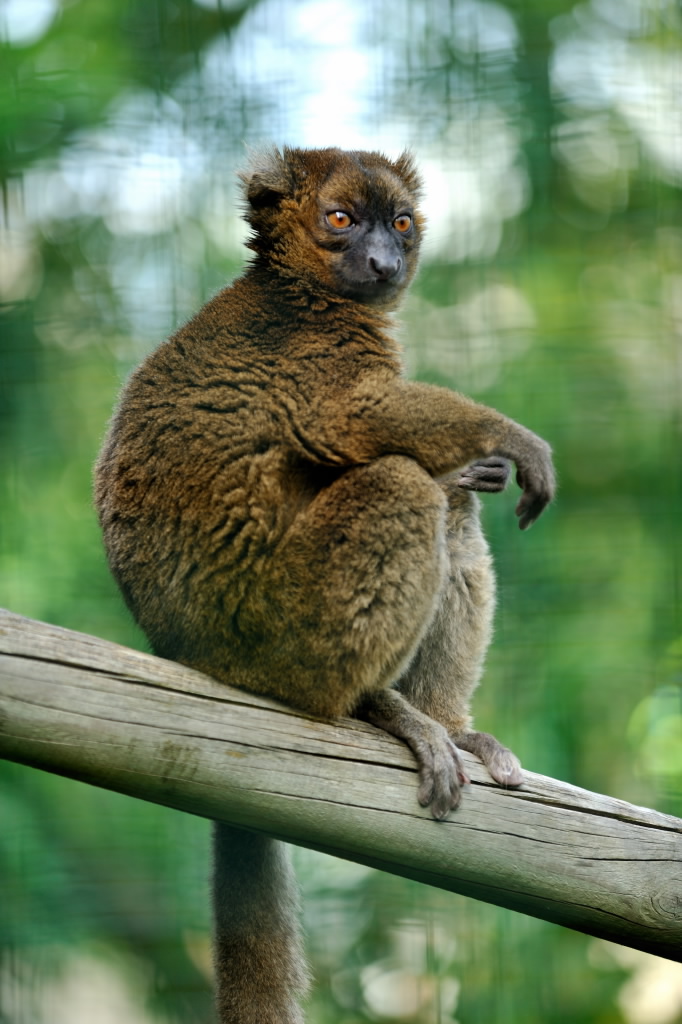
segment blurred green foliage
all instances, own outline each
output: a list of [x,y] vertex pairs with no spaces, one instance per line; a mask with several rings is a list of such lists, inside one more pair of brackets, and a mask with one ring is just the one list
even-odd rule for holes
[[[476,707],[479,723],[502,737],[533,770],[682,815],[682,684],[680,390],[682,380],[681,17],[674,0],[446,0],[357,2],[174,0],[0,0],[0,603],[18,612],[139,647],[144,646],[107,573],[90,498],[90,470],[121,380],[146,351],[237,272],[243,258],[233,181],[246,141],[413,149],[425,170],[430,237],[425,266],[403,313],[409,372],[465,391],[526,423],[554,444],[562,487],[556,505],[527,536],[515,529],[512,494],[487,500],[485,516],[500,575],[497,633]],[[0,765],[0,1021],[18,1024],[210,1020],[206,825],[200,820],[9,764]],[[309,1017],[321,1024],[472,1022],[666,1024],[682,1021],[682,981],[676,967],[523,917],[300,850],[310,949],[317,980]]]

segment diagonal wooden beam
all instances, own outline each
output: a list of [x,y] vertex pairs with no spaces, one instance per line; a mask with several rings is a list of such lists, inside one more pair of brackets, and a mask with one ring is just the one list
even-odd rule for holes
[[300,715],[271,701],[237,691],[185,667],[96,638],[0,611],[0,757],[206,817],[222,820],[531,915],[678,961],[682,960],[682,820],[530,773],[521,789],[508,792],[492,784],[483,768],[465,753],[472,780],[457,811],[446,822],[436,822],[417,804],[415,767],[410,753],[400,742],[366,724],[350,719],[328,722]]

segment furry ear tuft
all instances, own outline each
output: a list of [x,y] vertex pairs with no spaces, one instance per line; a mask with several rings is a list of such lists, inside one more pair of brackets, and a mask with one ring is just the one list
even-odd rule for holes
[[421,198],[423,193],[423,181],[417,169],[413,155],[409,150],[405,150],[394,162],[394,166],[398,174],[417,199]]
[[254,210],[277,205],[281,199],[291,193],[292,185],[291,177],[287,162],[287,153],[282,154],[275,146],[255,153],[251,156],[250,165],[238,175],[243,184],[244,195],[249,206]]

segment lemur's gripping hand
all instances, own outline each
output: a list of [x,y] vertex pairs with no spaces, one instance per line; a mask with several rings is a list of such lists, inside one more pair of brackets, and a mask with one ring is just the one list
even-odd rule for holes
[[520,453],[513,455],[517,470],[516,475],[517,484],[522,488],[523,492],[514,512],[519,518],[519,527],[523,530],[529,528],[552,500],[556,489],[556,479],[549,445],[539,437],[528,432],[528,442]]
[[493,456],[485,459],[478,460],[465,468],[455,479],[458,486],[466,490],[491,493],[499,493],[505,490],[511,475],[511,463],[506,459],[499,456]]
[[[554,496],[556,483],[550,448],[543,440],[529,433],[534,443],[527,446],[523,454],[514,458],[517,467],[516,481],[524,492],[516,507],[520,528],[524,530],[531,526]],[[505,488],[511,476],[511,465],[509,460],[501,456],[494,456],[472,462],[455,477],[456,484],[465,490],[500,494]]]

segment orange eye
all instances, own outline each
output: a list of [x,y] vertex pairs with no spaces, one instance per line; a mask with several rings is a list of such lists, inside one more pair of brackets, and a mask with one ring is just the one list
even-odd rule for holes
[[408,231],[412,225],[412,217],[406,214],[404,214],[395,218],[393,225],[395,229],[401,233],[404,233]]
[[337,229],[344,229],[350,227],[353,223],[352,217],[343,211],[334,211],[326,215],[326,219],[329,225]]

